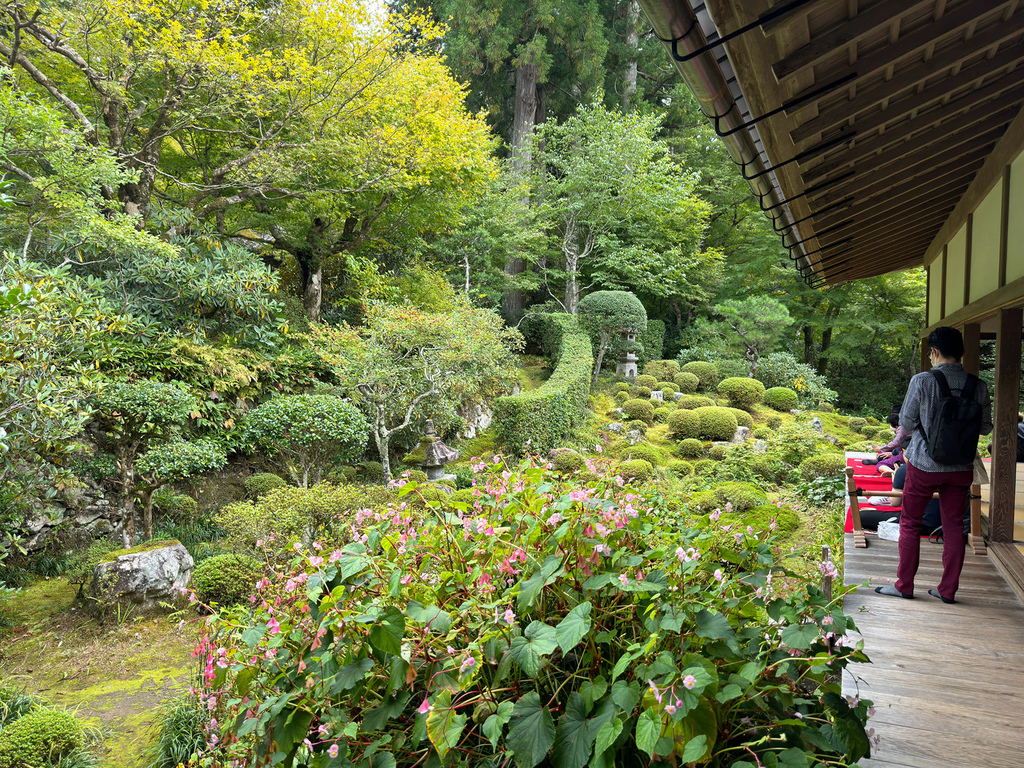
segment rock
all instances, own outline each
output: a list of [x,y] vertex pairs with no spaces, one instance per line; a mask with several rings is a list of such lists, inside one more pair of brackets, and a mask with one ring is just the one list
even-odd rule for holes
[[602,427],[602,431],[611,432],[617,434],[621,433],[624,428],[624,424],[617,422],[612,422]]
[[683,392],[675,392],[673,396],[673,401],[677,401],[681,399],[685,396]]
[[634,429],[629,431],[626,436],[630,444],[631,445],[635,445],[640,442],[643,442],[646,438],[643,432]]
[[823,423],[819,417],[814,417],[811,422],[811,427],[817,431],[821,432],[823,429]]
[[86,594],[102,605],[120,604],[125,606],[132,605],[145,609],[157,608],[157,602],[174,602],[180,598],[181,592],[189,583],[195,562],[184,546],[175,541],[165,546],[134,552],[130,550],[110,562],[102,563],[95,567]]
[[481,432],[489,428],[493,420],[493,411],[485,402],[473,403],[459,409],[458,413],[465,423],[465,427],[458,436],[464,439],[473,439]]
[[753,443],[752,450],[754,454],[760,455],[766,453],[768,445],[766,441],[759,439]]
[[651,392],[650,399],[657,401],[664,401],[664,395],[663,391],[659,390],[655,390]]
[[826,434],[824,435],[825,439],[831,443],[831,444],[836,445],[839,443],[839,439],[835,436]]
[[616,417],[621,419],[625,414],[622,408],[616,408],[611,411],[610,414]]
[[747,426],[739,426],[736,431],[731,440],[732,443],[741,443],[745,442],[749,434],[750,430]]

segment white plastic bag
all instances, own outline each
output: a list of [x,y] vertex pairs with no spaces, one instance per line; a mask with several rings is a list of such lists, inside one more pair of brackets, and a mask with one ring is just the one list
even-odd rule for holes
[[888,520],[880,522],[877,529],[878,538],[898,542],[899,538],[899,524],[894,516]]

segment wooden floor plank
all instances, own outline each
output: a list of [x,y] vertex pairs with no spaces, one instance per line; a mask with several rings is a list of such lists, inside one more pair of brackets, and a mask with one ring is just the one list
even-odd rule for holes
[[927,594],[941,576],[941,546],[922,542],[921,565],[915,583],[914,601],[875,595],[873,587],[894,583],[898,558],[897,544],[871,537],[867,549],[855,549],[848,533],[844,557],[846,582],[859,587],[844,599],[845,610],[854,617],[872,664],[850,666],[844,679],[844,693],[875,701],[874,713],[869,723],[880,743],[872,758],[859,761],[862,768],[1022,768],[1024,759],[1020,738],[1020,725],[1024,720],[1024,608],[988,557],[968,555],[955,605],[947,605]]

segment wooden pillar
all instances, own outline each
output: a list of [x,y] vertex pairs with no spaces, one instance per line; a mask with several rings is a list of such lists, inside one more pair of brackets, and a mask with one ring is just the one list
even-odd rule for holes
[[920,353],[921,357],[920,362],[920,368],[922,372],[928,371],[931,367],[930,362],[930,349],[927,336],[921,339],[921,349]]
[[858,496],[853,468],[847,467],[845,471],[847,479],[847,494],[850,507],[853,524],[853,528],[854,544],[855,548],[867,548],[867,543],[862,524],[860,512]]
[[979,375],[980,365],[980,353],[981,331],[980,323],[965,323],[963,327],[963,333],[965,349],[962,361],[964,368],[967,372],[975,375]]
[[1018,403],[1020,382],[1020,367],[1023,313],[1021,307],[998,310],[998,329],[996,354],[991,481],[990,486],[990,538],[992,542],[1012,543],[1013,538],[1016,473],[1016,448]]

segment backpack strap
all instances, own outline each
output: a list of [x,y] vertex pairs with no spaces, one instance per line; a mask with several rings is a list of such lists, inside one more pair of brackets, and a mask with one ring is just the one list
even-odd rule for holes
[[940,397],[945,398],[951,397],[951,393],[945,375],[940,371],[936,369],[930,369],[929,372],[934,378],[939,388],[940,393]]
[[971,374],[967,374],[967,381],[961,392],[961,397],[968,399],[973,400],[977,386],[977,384],[980,380],[979,378]]

